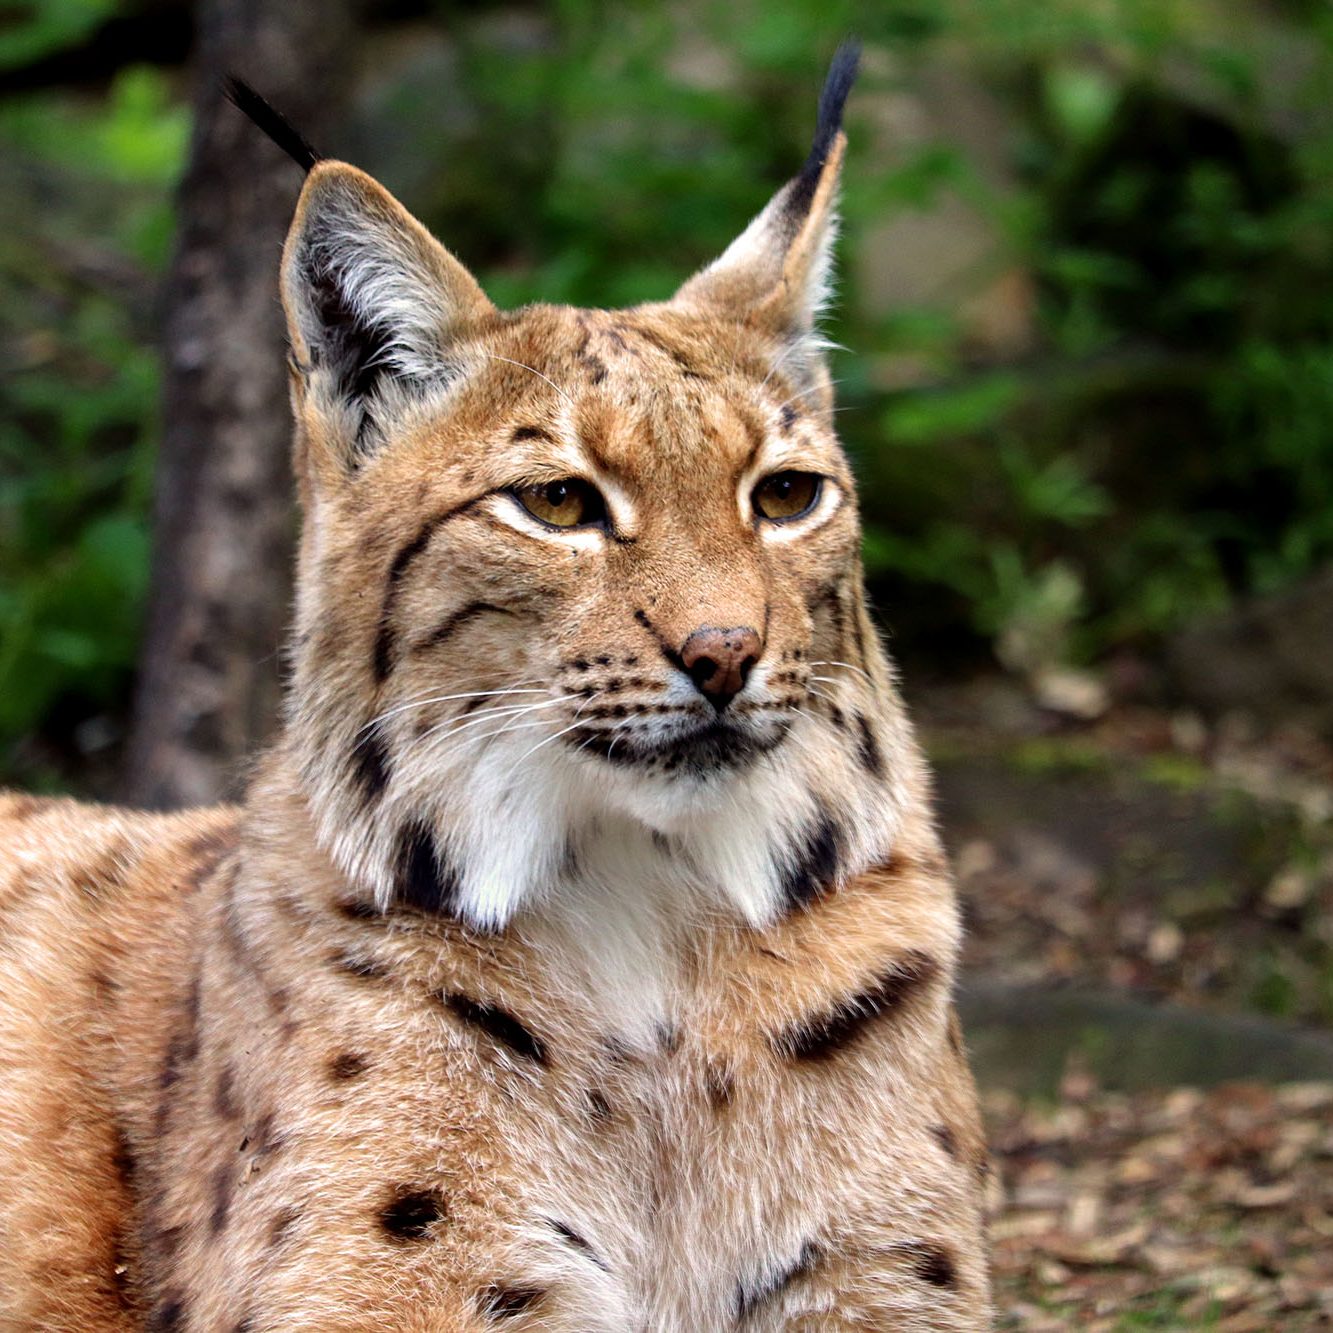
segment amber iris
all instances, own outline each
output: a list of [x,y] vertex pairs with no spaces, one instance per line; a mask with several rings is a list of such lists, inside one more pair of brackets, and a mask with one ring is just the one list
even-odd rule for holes
[[559,528],[571,528],[601,524],[606,518],[605,504],[595,487],[574,477],[517,489],[514,493],[520,504],[532,515],[548,525]]
[[761,517],[772,520],[785,520],[799,517],[812,509],[819,496],[822,480],[818,475],[799,471],[783,471],[770,476],[756,486],[753,496],[754,509]]

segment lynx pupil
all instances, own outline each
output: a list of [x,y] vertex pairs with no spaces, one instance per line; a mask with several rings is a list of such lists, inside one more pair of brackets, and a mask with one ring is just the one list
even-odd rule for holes
[[570,528],[600,523],[605,515],[605,507],[598,492],[587,483],[575,478],[567,478],[523,488],[516,492],[517,499],[529,513],[548,525],[561,528]]
[[758,515],[770,520],[784,520],[800,516],[812,508],[819,494],[821,479],[815,474],[790,470],[774,474],[759,484],[754,493],[753,502]]

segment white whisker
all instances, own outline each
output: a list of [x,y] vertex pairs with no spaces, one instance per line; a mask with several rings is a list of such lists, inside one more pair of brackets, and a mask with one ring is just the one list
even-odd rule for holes
[[824,666],[841,667],[855,672],[863,676],[868,683],[874,686],[876,682],[864,669],[853,664],[842,661],[830,660],[810,661],[808,665],[812,668]]
[[441,733],[446,739],[478,725],[493,721],[502,716],[517,717],[542,709],[566,703],[572,696],[563,696],[548,700],[509,706],[504,708],[482,710],[466,719],[450,718],[429,729],[417,740],[422,743]]
[[429,705],[465,699],[493,697],[497,699],[509,694],[526,693],[550,693],[548,688],[528,688],[515,686],[498,690],[465,692],[415,699],[400,703],[376,716],[358,730],[357,735],[370,730],[383,721],[404,711]]
[[485,352],[482,354],[489,358],[525,369],[545,382],[568,403],[572,406],[573,401],[569,394],[543,373],[526,364],[494,353]]

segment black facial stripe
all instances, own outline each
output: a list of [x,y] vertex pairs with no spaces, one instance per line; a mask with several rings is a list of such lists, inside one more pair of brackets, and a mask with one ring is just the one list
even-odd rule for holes
[[441,1002],[461,1021],[480,1028],[494,1039],[524,1058],[543,1066],[547,1065],[547,1054],[545,1044],[513,1015],[500,1007],[476,1001],[460,993],[455,992],[440,994]]
[[870,775],[878,779],[884,776],[884,765],[882,752],[868,720],[863,714],[857,714],[856,720],[859,733],[858,756],[862,765]]
[[445,1204],[438,1191],[430,1189],[414,1189],[400,1188],[391,1200],[381,1211],[379,1220],[384,1231],[395,1240],[408,1241],[420,1241],[432,1238],[431,1227],[445,1217]]
[[484,1316],[494,1319],[515,1318],[537,1305],[547,1294],[543,1288],[500,1285],[494,1285],[482,1291],[480,1304]]
[[939,965],[931,956],[919,950],[909,950],[898,960],[868,989],[837,1002],[828,1010],[792,1024],[771,1039],[776,1054],[792,1060],[818,1061],[827,1059],[855,1043],[877,1019],[902,1006],[907,1000],[939,975]]
[[396,861],[394,894],[396,903],[429,913],[453,915],[458,887],[457,877],[451,867],[441,862],[432,832],[421,823],[409,823],[400,833]]
[[[855,664],[863,668],[867,665],[867,649],[865,635],[865,614],[863,609],[853,604],[849,613],[852,626],[855,648]],[[844,596],[847,596],[847,588],[844,584]]]
[[840,866],[842,834],[840,828],[821,807],[816,817],[806,831],[799,845],[792,850],[781,874],[783,892],[789,907],[793,909],[808,903],[825,891],[836,881]]
[[665,658],[674,666],[684,674],[689,674],[678,652],[666,641],[653,624],[645,611],[640,608],[636,608],[632,617],[653,636]]
[[425,521],[411,540],[398,549],[389,567],[373,653],[373,669],[376,683],[383,682],[391,672],[393,665],[394,632],[392,622],[393,613],[400,586],[413,561],[426,549],[436,531],[446,523],[471,511],[487,495],[480,495],[463,502],[451,509],[435,515]]
[[388,784],[390,777],[390,760],[387,748],[380,734],[378,722],[373,722],[364,732],[359,733],[353,744],[352,763],[354,776],[362,789],[368,802],[376,801]]
[[188,1307],[184,1297],[180,1292],[170,1291],[163,1294],[160,1300],[150,1313],[147,1323],[148,1333],[175,1333],[184,1327]]
[[459,630],[478,617],[488,613],[507,615],[514,614],[509,609],[484,601],[475,601],[450,615],[435,629],[414,644],[411,651],[416,652],[434,649],[443,645]]
[[547,1219],[552,1228],[571,1246],[585,1254],[588,1259],[603,1271],[610,1271],[609,1266],[584,1237],[567,1224],[557,1219]]
[[763,1304],[780,1294],[795,1282],[809,1274],[821,1258],[819,1247],[812,1241],[807,1241],[794,1263],[774,1277],[760,1280],[751,1284],[738,1283],[734,1300],[733,1317],[737,1323],[743,1321]]
[[942,1289],[951,1289],[957,1286],[957,1274],[955,1259],[944,1246],[932,1243],[918,1243],[903,1246],[902,1249],[910,1259],[913,1273],[919,1280]]

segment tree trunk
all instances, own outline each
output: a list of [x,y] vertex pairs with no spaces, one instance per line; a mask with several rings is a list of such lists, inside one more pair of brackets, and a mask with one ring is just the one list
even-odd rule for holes
[[244,760],[272,732],[279,698],[280,643],[288,611],[295,518],[290,480],[290,427],[282,317],[278,296],[278,257],[302,178],[300,170],[222,97],[222,78],[230,72],[248,81],[317,142],[330,121],[329,90],[344,86],[352,26],[349,0],[200,0],[197,16],[195,127],[189,164],[180,194],[178,246],[166,288],[164,331],[164,430],[157,473],[154,565],[124,786],[129,800],[155,807],[212,802],[236,793]]

